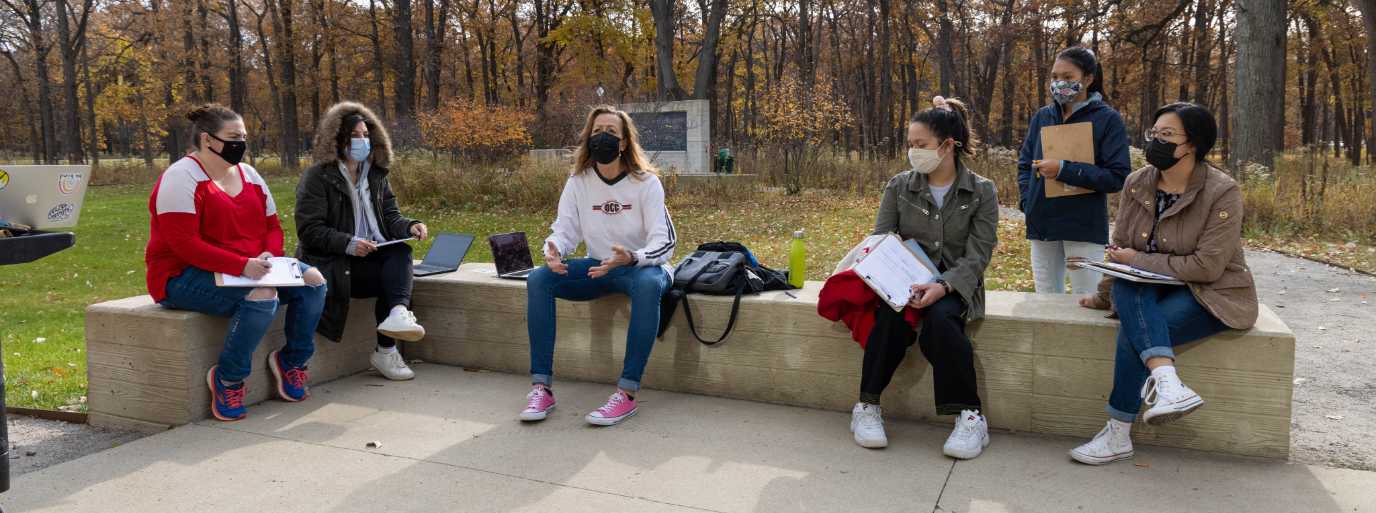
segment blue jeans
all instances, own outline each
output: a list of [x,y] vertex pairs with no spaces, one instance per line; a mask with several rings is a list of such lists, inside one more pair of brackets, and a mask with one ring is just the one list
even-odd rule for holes
[[1141,407],[1141,388],[1151,373],[1145,363],[1152,357],[1166,357],[1174,359],[1173,346],[1189,343],[1230,329],[1198,303],[1188,287],[1141,284],[1120,279],[1115,280],[1112,291],[1114,304],[1121,321],[1117,339],[1113,388],[1106,410],[1112,418],[1126,422],[1134,422]]
[[567,274],[560,275],[543,266],[529,275],[527,284],[528,296],[527,319],[531,351],[531,371],[533,383],[551,385],[556,326],[555,298],[576,301],[588,301],[613,293],[621,293],[630,296],[631,309],[623,371],[617,387],[630,392],[637,391],[659,328],[661,298],[671,284],[670,275],[660,266],[636,267],[617,267],[605,276],[595,279],[588,276],[589,269],[601,264],[597,259],[567,259]]
[[[247,300],[252,288],[216,286],[213,273],[194,267],[189,267],[179,275],[169,280],[166,286],[166,297],[160,304],[165,307],[230,318],[229,328],[218,362],[220,377],[223,381],[233,382],[246,379],[250,375],[253,354],[274,319],[280,304],[288,304],[284,330],[286,343],[281,353],[285,365],[292,368],[303,368],[314,353],[314,333],[325,303],[326,285],[277,288],[277,298],[266,300]],[[311,267],[303,265],[303,271]]]

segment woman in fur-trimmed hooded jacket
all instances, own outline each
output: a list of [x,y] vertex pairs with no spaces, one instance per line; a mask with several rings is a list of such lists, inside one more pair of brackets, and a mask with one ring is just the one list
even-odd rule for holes
[[372,365],[389,380],[413,379],[414,374],[397,351],[395,340],[417,341],[426,333],[409,309],[413,282],[411,248],[405,243],[378,246],[384,242],[412,237],[423,240],[429,236],[426,225],[401,214],[387,177],[392,158],[390,138],[376,114],[358,103],[345,102],[334,105],[321,119],[314,138],[313,165],[305,171],[297,188],[296,223],[299,241],[298,258],[323,271],[330,288],[317,333],[337,342],[342,338],[351,298],[378,297],[374,314],[378,323],[377,348],[371,356]]

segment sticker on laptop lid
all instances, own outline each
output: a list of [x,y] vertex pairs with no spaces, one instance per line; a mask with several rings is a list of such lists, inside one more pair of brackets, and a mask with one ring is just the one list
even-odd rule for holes
[[54,207],[48,212],[47,217],[48,221],[55,222],[67,221],[71,218],[75,210],[75,205],[68,203],[63,203]]
[[64,195],[71,195],[76,192],[82,180],[83,175],[79,173],[64,173],[59,176],[58,187],[60,193]]
[[6,189],[9,183],[10,179],[8,174],[5,170],[0,170],[0,192]]

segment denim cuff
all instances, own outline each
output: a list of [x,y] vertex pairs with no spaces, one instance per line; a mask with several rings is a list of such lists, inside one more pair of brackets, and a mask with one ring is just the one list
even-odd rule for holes
[[1144,365],[1150,358],[1159,357],[1165,357],[1175,360],[1175,355],[1172,348],[1167,346],[1156,346],[1154,347],[1150,347],[1142,351],[1139,356]]
[[637,392],[640,388],[640,384],[638,381],[634,381],[624,378],[620,378],[617,384],[618,388],[628,392]]
[[531,374],[532,384],[539,384],[544,385],[548,387],[552,386],[552,376],[548,375],[538,374]]
[[1131,423],[1136,422],[1137,414],[1130,414],[1117,409],[1110,405],[1106,405],[1105,410],[1111,418],[1124,422]]

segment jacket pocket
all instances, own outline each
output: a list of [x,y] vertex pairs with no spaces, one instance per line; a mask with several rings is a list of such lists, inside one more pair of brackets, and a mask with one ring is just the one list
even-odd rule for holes
[[1254,287],[1255,285],[1253,276],[1247,268],[1241,265],[1233,263],[1229,263],[1226,267],[1224,274],[1215,282],[1208,284],[1208,287],[1215,290]]

